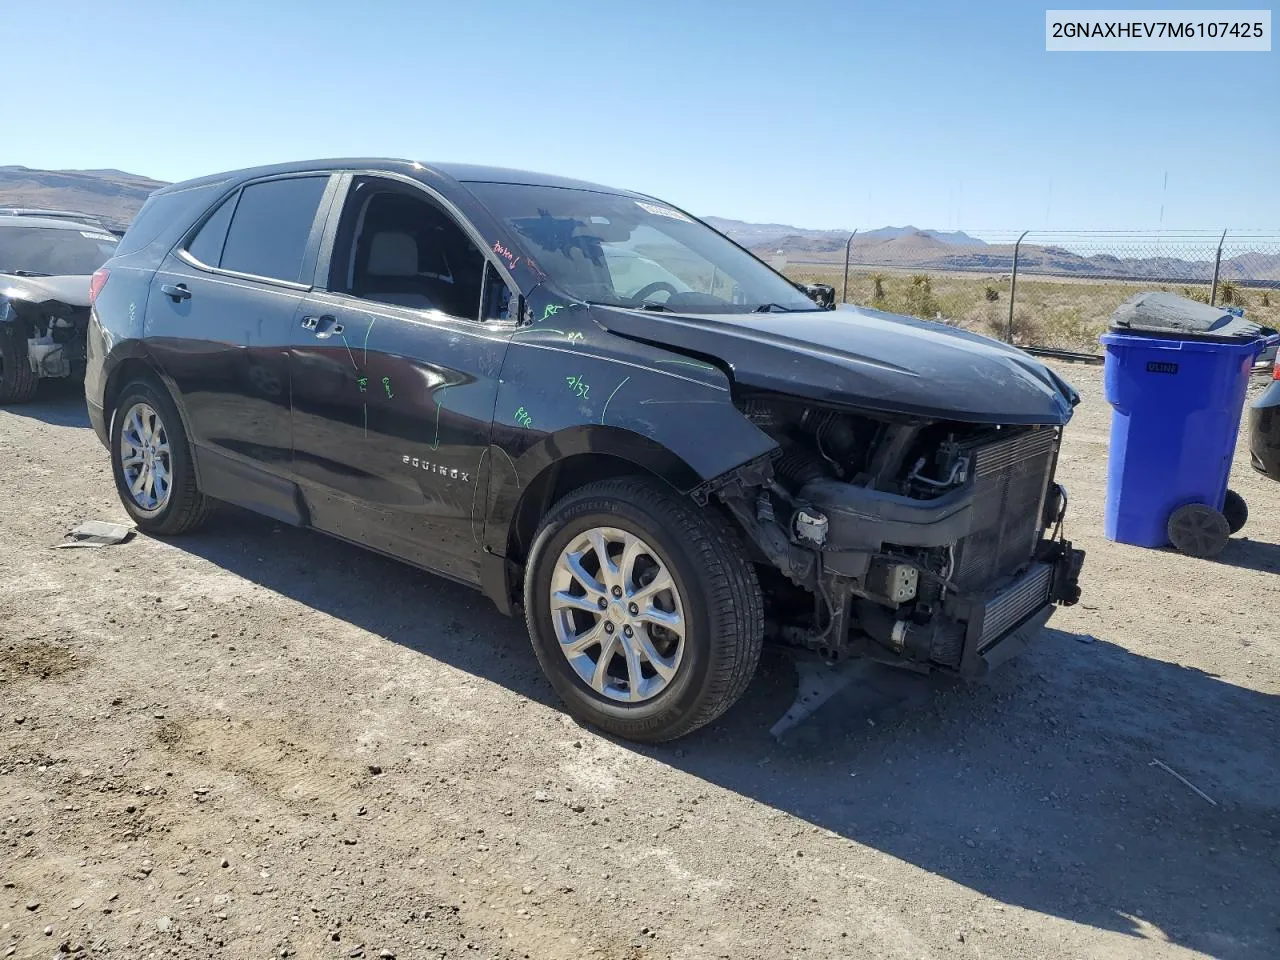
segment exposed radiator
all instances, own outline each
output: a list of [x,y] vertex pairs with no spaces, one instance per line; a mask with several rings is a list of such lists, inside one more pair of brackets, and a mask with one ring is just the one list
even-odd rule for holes
[[973,521],[970,534],[959,542],[952,580],[963,590],[981,590],[1016,572],[1031,560],[1041,531],[1044,500],[1059,442],[1058,430],[1040,427],[975,449],[971,469],[974,479]]
[[984,651],[1020,621],[1048,603],[1053,577],[1053,567],[1046,563],[1036,563],[1025,575],[986,603],[979,644],[977,648],[979,653]]

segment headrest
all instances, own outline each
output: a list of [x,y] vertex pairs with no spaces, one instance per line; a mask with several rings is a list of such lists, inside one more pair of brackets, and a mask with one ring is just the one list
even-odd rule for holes
[[416,276],[418,272],[418,250],[416,241],[411,235],[399,232],[381,232],[374,235],[371,241],[366,272],[370,275],[389,277],[405,277]]

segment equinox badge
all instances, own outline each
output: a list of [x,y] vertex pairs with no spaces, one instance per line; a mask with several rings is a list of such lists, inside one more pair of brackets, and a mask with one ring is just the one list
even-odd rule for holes
[[468,472],[438,464],[433,463],[417,457],[412,457],[406,454],[401,458],[404,464],[429,473],[437,474],[449,479],[469,482],[470,476]]

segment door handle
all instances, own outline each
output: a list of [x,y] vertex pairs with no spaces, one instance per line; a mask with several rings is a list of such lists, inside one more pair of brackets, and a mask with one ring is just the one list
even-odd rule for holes
[[341,335],[344,331],[343,324],[336,322],[334,315],[306,316],[301,321],[301,326],[305,329],[311,330],[317,338],[324,339],[336,334]]
[[162,293],[176,303],[181,301],[190,299],[191,293],[185,284],[180,283],[178,284],[162,284],[160,289]]

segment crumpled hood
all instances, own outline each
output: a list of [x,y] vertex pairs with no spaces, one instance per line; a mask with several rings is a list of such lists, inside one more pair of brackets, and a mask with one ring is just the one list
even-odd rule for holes
[[618,335],[716,359],[728,366],[737,385],[866,409],[975,423],[1028,424],[1066,424],[1079,397],[1073,388],[1043,364],[1014,347],[942,324],[861,308],[811,312],[689,315],[591,306],[591,317]]
[[56,301],[72,306],[89,307],[90,276],[78,276],[22,277],[0,272],[0,296],[37,303]]

